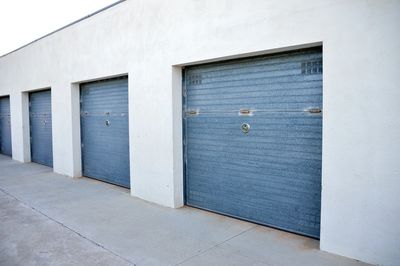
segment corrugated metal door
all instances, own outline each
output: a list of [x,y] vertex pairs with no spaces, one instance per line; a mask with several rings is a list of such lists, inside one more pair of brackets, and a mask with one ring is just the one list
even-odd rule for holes
[[83,175],[89,177],[130,188],[129,152],[128,99],[128,82],[127,78],[123,78],[104,81],[89,83],[81,85],[81,131],[82,151]]
[[184,74],[185,117],[184,122],[185,140],[186,204],[193,206],[318,238],[320,229],[321,175],[322,117],[319,111],[322,107],[322,50],[318,48],[245,59],[187,67]]
[[12,156],[11,134],[11,129],[10,108],[10,99],[7,95],[7,97],[1,97],[0,100],[0,153],[6,155]]
[[53,165],[52,138],[52,123],[51,100],[51,91],[49,90],[41,91],[29,93],[30,130],[31,157],[31,161],[37,163],[52,167]]

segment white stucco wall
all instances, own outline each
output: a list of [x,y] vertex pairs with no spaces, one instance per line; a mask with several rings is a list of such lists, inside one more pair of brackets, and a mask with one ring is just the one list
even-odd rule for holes
[[11,95],[12,136],[13,158],[20,161],[30,161],[27,98],[26,91],[52,87],[54,171],[69,176],[81,176],[79,121],[79,82],[125,74],[129,74],[129,94],[131,171],[132,195],[166,206],[178,207],[183,205],[183,194],[181,112],[181,66],[194,63],[277,51],[323,44],[323,99],[324,103],[323,126],[323,151],[321,239],[321,249],[367,262],[398,266],[400,262],[400,74],[400,2],[396,0],[329,0],[319,1],[287,0],[172,0],[129,0],[58,32],[0,59],[0,95]]

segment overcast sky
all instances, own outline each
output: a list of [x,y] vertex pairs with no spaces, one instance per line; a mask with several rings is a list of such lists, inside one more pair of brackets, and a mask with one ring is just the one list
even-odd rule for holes
[[57,29],[98,10],[117,1],[118,0],[0,0],[0,55],[5,54]]

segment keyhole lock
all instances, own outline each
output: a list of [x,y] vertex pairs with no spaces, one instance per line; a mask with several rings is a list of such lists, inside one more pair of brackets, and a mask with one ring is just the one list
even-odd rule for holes
[[247,123],[243,123],[241,126],[242,132],[246,134],[249,133],[250,127],[251,126]]
[[110,121],[109,120],[105,120],[105,124],[106,126],[110,126]]

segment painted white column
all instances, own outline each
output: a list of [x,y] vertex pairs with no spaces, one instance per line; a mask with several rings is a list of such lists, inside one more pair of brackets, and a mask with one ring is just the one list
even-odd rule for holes
[[80,155],[80,148],[79,103],[79,86],[66,82],[54,83],[52,87],[52,126],[53,142],[53,164],[54,172],[73,177],[81,176]]
[[82,176],[82,170],[81,147],[81,140],[80,117],[80,88],[79,84],[70,84],[71,88],[71,96],[70,100],[71,108],[71,119],[72,141],[72,177],[78,177]]
[[172,69],[170,65],[168,68],[154,69],[137,68],[129,74],[129,130],[130,154],[131,195],[172,208],[183,206],[183,192],[181,130],[181,78],[180,69]]
[[10,94],[10,104],[11,124],[12,146],[12,155],[13,159],[22,162],[30,162],[31,159],[30,154],[30,143],[29,120],[29,94],[25,92],[16,91]]
[[133,91],[135,87],[135,80],[132,73],[128,73],[128,108],[129,120],[128,118],[129,126],[129,150],[130,172],[130,191],[132,196],[136,196],[136,187],[135,189],[136,178],[134,178],[135,168],[135,164],[134,159],[136,155],[135,151],[135,147],[134,145],[135,141],[133,135],[134,134],[133,130],[133,126],[135,122],[133,114],[134,112],[134,107],[133,109],[134,101],[134,95]]
[[182,67],[172,67],[172,106],[173,138],[173,191],[174,203],[173,207],[177,208],[184,205],[184,183],[183,166],[184,168],[183,159],[183,146],[182,139],[183,141],[182,130]]

